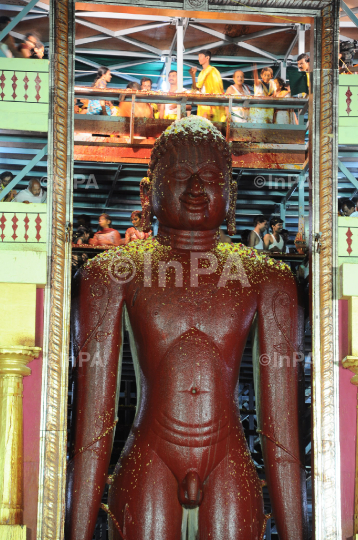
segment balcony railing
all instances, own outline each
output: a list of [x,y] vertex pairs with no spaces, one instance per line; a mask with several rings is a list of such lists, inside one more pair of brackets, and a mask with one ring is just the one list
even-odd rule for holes
[[358,218],[340,217],[338,219],[338,253],[339,275],[339,298],[347,298],[351,296],[358,296],[358,281],[356,277],[357,276],[358,260]]
[[75,118],[75,160],[147,163],[155,140],[173,121],[135,117],[135,103],[178,104],[179,117],[186,114],[186,106],[205,105],[227,107],[230,112],[233,107],[284,110],[296,110],[299,124],[280,124],[247,122],[243,123],[232,121],[234,117],[229,114],[226,122],[213,122],[232,145],[234,166],[253,168],[288,169],[303,169],[307,160],[307,147],[305,141],[307,126],[305,116],[308,106],[308,99],[288,98],[258,97],[251,96],[239,97],[191,93],[171,94],[158,92],[148,93],[138,93],[128,90],[110,88],[101,90],[87,87],[75,87],[75,96],[82,99],[93,99],[110,101],[123,99],[132,102],[131,115],[126,117],[77,114]]
[[1,282],[8,283],[34,283],[38,285],[46,285],[47,253],[47,204],[30,204],[5,202],[0,204],[0,254]]
[[47,132],[48,128],[49,104],[49,60],[13,58],[0,58],[0,128],[13,130]]

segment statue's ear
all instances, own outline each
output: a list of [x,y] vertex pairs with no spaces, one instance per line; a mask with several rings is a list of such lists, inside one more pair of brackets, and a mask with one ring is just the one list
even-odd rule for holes
[[142,211],[141,226],[144,232],[149,232],[151,229],[152,201],[151,200],[151,188],[152,188],[150,179],[148,177],[144,177],[140,183],[140,196]]
[[229,203],[229,207],[226,218],[227,230],[229,236],[232,236],[236,234],[236,212],[237,190],[237,182],[231,179],[230,186]]

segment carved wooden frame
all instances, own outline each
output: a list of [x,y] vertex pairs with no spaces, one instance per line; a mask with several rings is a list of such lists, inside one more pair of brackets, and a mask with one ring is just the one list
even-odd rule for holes
[[[338,410],[337,296],[336,292],[337,194],[338,38],[339,0],[242,0],[209,0],[209,11],[242,12],[253,14],[252,8],[259,9],[262,14],[314,16],[314,41],[311,48],[314,64],[312,79],[314,100],[310,103],[310,163],[312,218],[311,222],[312,280],[315,293],[312,297],[313,363],[312,369],[314,522],[315,538],[328,540],[341,539],[340,497],[340,464]],[[49,283],[46,293],[43,385],[42,398],[41,452],[37,539],[60,540],[63,536],[66,445],[68,338],[70,268],[70,247],[67,223],[71,222],[71,188],[73,133],[72,125],[73,93],[73,0],[51,0],[51,102],[49,170],[50,186],[49,215],[51,226],[51,240],[49,244]],[[163,3],[151,0],[137,0],[136,6],[147,7],[183,9],[183,2]],[[131,0],[114,1],[96,0],[96,2],[124,6],[133,5]],[[186,8],[192,0],[186,0]]]

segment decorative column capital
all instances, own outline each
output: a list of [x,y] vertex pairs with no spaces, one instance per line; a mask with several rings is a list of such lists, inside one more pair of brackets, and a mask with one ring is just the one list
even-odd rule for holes
[[0,375],[27,376],[31,374],[31,369],[25,365],[33,360],[33,359],[38,357],[41,351],[41,347],[21,346],[0,346]]

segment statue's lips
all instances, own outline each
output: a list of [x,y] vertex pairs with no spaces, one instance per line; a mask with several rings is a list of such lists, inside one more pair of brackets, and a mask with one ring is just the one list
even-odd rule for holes
[[195,211],[197,212],[202,211],[206,209],[208,205],[208,201],[206,198],[198,197],[191,198],[187,197],[180,197],[180,200],[187,210],[191,211]]

